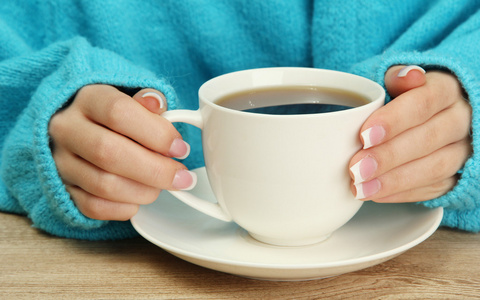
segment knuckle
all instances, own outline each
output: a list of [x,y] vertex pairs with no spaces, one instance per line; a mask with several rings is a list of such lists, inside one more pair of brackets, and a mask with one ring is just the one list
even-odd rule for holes
[[438,135],[443,134],[445,135],[445,137],[450,139],[450,142],[459,140],[469,136],[471,125],[471,106],[465,101],[461,101],[463,102],[458,102],[453,105],[445,110],[445,112],[442,116],[442,120],[438,126]]
[[90,99],[93,92],[90,90],[94,89],[94,85],[88,85],[81,87],[74,96],[73,101],[73,103],[77,104],[80,103],[84,102],[85,99]]
[[114,142],[108,139],[104,138],[97,138],[93,143],[93,147],[94,151],[92,152],[92,156],[93,162],[101,167],[105,167],[116,163],[116,157],[119,149]]
[[69,167],[71,158],[70,156],[64,148],[58,147],[52,150],[52,156],[60,176],[63,177],[66,172],[67,171],[71,169]]
[[458,157],[460,161],[462,166],[471,156],[473,152],[473,147],[472,142],[470,137],[467,137],[462,140],[458,142],[457,141],[457,145],[460,149],[459,151],[460,155]]
[[416,103],[416,108],[411,111],[415,114],[415,118],[422,121],[430,118],[437,109],[437,107],[436,109],[437,104],[430,90],[430,87],[426,87],[427,91],[424,96],[419,99],[415,99],[414,103]]
[[88,97],[95,93],[95,90],[100,86],[96,84],[90,84],[84,86],[79,89],[76,95],[76,98],[79,98]]
[[74,99],[74,103],[80,102],[84,102],[82,101],[88,99],[93,99],[103,90],[109,89],[109,85],[99,84],[87,84],[79,89],[76,94]]
[[125,111],[123,107],[122,102],[117,100],[118,99],[110,99],[106,104],[106,108],[104,116],[106,125],[111,128],[115,128],[121,121],[125,119]]
[[452,116],[455,117],[455,120],[468,120],[470,121],[472,113],[472,108],[470,104],[466,101],[462,99],[462,100],[455,103],[454,106],[455,110],[453,111],[457,112]]
[[92,84],[81,87],[74,96],[73,101],[70,106],[76,106],[80,107],[87,110],[92,99],[96,99],[98,94],[102,91],[99,90],[103,87],[103,85],[95,84]]
[[452,122],[454,122],[454,124],[459,124],[461,125],[456,125],[461,127],[460,131],[464,136],[468,136],[470,130],[472,119],[472,108],[470,104],[466,101],[461,101],[457,103],[456,103],[454,112],[456,113],[452,116]]
[[130,110],[126,104],[129,101],[125,101],[125,97],[120,95],[116,95],[116,96],[106,100],[104,116],[103,117],[106,125],[111,128],[116,128],[118,127],[127,120],[131,110]]
[[89,194],[84,191],[75,190],[79,188],[74,188],[69,191],[75,203],[82,214],[89,218],[93,219],[102,220],[106,218],[104,213],[106,209],[104,201],[93,196],[93,195]]
[[437,155],[437,156],[430,168],[431,178],[432,176],[432,181],[433,181],[437,182],[442,181],[456,173],[455,166],[454,168],[453,160],[447,155]]
[[99,198],[93,197],[89,197],[85,205],[82,206],[80,210],[84,215],[92,219],[101,220],[111,220],[124,221],[128,220],[135,215],[138,209],[138,205],[129,204],[115,203]]
[[82,206],[80,209],[83,214],[88,217],[92,219],[101,220],[106,220],[105,215],[104,211],[105,211],[104,205],[102,205],[103,201],[99,201],[95,199],[89,199],[87,204]]
[[435,192],[440,193],[445,192],[453,187],[455,180],[451,177],[437,182],[431,185],[431,188],[433,192]]
[[[456,102],[458,97],[462,95],[463,93],[462,87],[459,81],[456,76],[447,72],[440,72],[438,78],[440,83],[440,88],[436,89],[439,96],[444,96],[447,104],[452,104]],[[450,97],[445,97],[445,95],[450,95]]]
[[449,151],[450,149],[449,171],[448,169],[450,175],[456,174],[464,165],[471,156],[473,152],[473,147],[469,138],[466,138],[448,146]]
[[96,176],[94,183],[93,190],[92,192],[96,195],[105,198],[114,198],[118,192],[118,179],[116,175],[106,172],[102,172]]
[[436,149],[439,145],[437,145],[439,141],[441,141],[443,137],[441,130],[442,129],[435,126],[425,126],[426,131],[422,136],[420,140],[419,147],[420,145],[423,149],[423,153],[427,153],[431,152]]
[[89,218],[99,220],[113,220],[124,221],[128,220],[136,214],[140,205],[127,203],[118,203],[97,197],[78,188],[70,187],[68,189],[74,202],[82,214]]
[[428,190],[426,199],[433,199],[437,197],[439,197],[445,194],[454,188],[455,184],[456,186],[457,179],[453,177],[449,177],[449,178],[444,179],[434,183],[434,184],[430,185],[429,189]]
[[63,135],[64,137],[65,128],[68,124],[66,118],[65,118],[63,113],[58,113],[54,115],[51,117],[48,128],[48,132],[50,136],[54,141],[63,139],[62,138]]

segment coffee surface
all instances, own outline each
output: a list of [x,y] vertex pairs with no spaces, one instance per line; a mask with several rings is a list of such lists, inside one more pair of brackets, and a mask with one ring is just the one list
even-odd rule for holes
[[217,100],[216,104],[227,108],[254,113],[282,115],[303,114],[324,113],[338,111],[360,106],[370,102],[367,97],[354,92],[338,89],[309,86],[285,86],[281,87],[273,87],[254,89],[231,94]]

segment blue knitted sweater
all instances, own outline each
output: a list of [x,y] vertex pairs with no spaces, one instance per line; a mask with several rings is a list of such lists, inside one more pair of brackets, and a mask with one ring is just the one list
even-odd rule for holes
[[[100,83],[129,88],[151,87],[162,91],[167,97],[169,108],[197,108],[197,90],[202,83],[212,77],[228,72],[250,68],[282,66],[305,66],[346,71],[370,78],[382,84],[385,71],[394,64],[416,64],[428,69],[446,69],[454,73],[462,83],[473,109],[473,154],[464,166],[458,185],[446,195],[421,204],[431,207],[445,207],[444,225],[471,231],[480,231],[480,138],[479,134],[480,100],[480,2],[468,0],[400,0],[396,1],[374,0],[317,1],[301,0],[270,0],[264,1],[230,0],[207,1],[143,0],[67,1],[46,0],[42,1],[0,1],[0,145],[1,157],[0,210],[27,215],[36,227],[58,236],[83,239],[114,239],[130,237],[136,234],[129,222],[120,222],[92,220],[82,215],[71,200],[57,172],[49,145],[48,124],[51,116],[69,100],[79,88],[88,84]],[[190,168],[201,166],[203,161],[198,130],[180,126],[180,132],[192,146],[192,153],[185,163]]]

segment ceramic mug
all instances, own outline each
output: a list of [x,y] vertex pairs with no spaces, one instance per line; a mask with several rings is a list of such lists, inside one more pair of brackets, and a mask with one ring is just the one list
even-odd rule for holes
[[[385,92],[381,86],[366,78],[343,72],[310,68],[265,68],[241,71],[222,75],[206,82],[199,88],[199,109],[195,111],[187,110],[175,110],[166,112],[162,115],[172,122],[183,122],[191,124],[201,129],[205,166],[210,184],[218,203],[212,203],[197,197],[186,191],[169,191],[177,198],[203,213],[224,221],[234,221],[254,238],[264,243],[286,246],[308,245],[322,241],[352,218],[360,208],[363,202],[355,199],[350,189],[349,160],[360,149],[359,130],[369,115],[384,104]],[[366,97],[368,103],[354,108],[335,112],[292,115],[271,115],[245,112],[217,105],[216,101],[230,94],[266,87],[273,88],[283,86],[307,86],[331,88],[358,93]]]

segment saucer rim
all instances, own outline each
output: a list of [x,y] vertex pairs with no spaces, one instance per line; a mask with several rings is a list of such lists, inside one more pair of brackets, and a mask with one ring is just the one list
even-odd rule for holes
[[[134,220],[132,219],[132,224],[139,234],[152,243],[158,246],[168,252],[174,255],[179,255],[204,261],[208,261],[213,263],[226,264],[233,266],[237,266],[253,268],[285,269],[311,269],[328,268],[350,266],[375,261],[387,260],[397,256],[418,245],[431,236],[438,228],[441,222],[443,213],[443,208],[437,208],[435,210],[437,215],[435,221],[423,234],[410,242],[390,250],[374,254],[351,259],[320,263],[284,264],[277,264],[231,260],[200,254],[182,249],[181,248],[164,243],[155,238],[136,225]],[[316,246],[315,245],[303,246],[304,247]],[[272,245],[265,245],[266,247],[270,247]]]
[[[411,241],[407,243],[389,250],[374,254],[355,258],[329,262],[317,263],[284,264],[272,263],[251,262],[238,260],[233,260],[201,254],[180,248],[169,243],[162,242],[147,232],[137,223],[138,213],[130,220],[133,227],[139,234],[150,242],[158,246],[168,252],[176,256],[180,255],[182,259],[186,260],[185,257],[206,262],[232,266],[244,267],[260,269],[270,269],[285,270],[300,269],[304,270],[313,269],[319,269],[341,267],[357,265],[375,261],[383,262],[399,255],[423,242],[435,232],[439,227],[443,217],[443,208],[439,207],[431,210],[429,213],[433,214],[432,219],[432,224],[420,235]],[[140,207],[140,209],[148,209],[148,205]],[[236,226],[237,230],[241,229],[233,222],[231,226]],[[265,244],[266,247],[283,247],[269,245]],[[417,205],[412,203],[405,203],[405,205]],[[205,167],[192,170],[197,171]],[[305,247],[316,246],[311,245]]]

